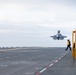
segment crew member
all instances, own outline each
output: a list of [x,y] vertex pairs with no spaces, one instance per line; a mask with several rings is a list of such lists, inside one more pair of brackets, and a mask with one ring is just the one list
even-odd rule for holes
[[67,48],[64,50],[67,50],[69,48],[71,52],[71,43],[69,39],[67,41]]

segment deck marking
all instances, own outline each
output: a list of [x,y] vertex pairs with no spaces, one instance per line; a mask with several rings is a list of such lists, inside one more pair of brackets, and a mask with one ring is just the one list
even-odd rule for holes
[[49,65],[49,66],[53,66],[53,63]]
[[0,65],[3,67],[7,67],[9,65]]
[[58,60],[57,60],[54,62],[58,62]]
[[62,54],[62,56],[61,56],[54,61],[48,66],[37,73],[36,75],[39,75],[50,67],[52,66],[60,60],[66,55],[70,52],[66,52],[68,53]]
[[59,60],[61,59],[60,57]]
[[24,74],[30,75],[35,73],[32,72],[30,73],[31,72],[28,72]]
[[40,73],[44,72],[47,68],[44,68],[44,69],[40,71]]

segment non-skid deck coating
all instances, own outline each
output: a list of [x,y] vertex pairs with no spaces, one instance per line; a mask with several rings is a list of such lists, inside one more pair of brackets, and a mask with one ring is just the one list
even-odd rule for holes
[[70,52],[66,55],[60,60],[52,66],[50,67],[46,70],[39,75],[76,75],[76,60],[73,59],[71,53],[72,52]]
[[[46,47],[48,48],[42,47],[44,48],[37,47],[39,48],[33,47],[29,47],[31,48],[12,48],[6,49],[8,48],[2,49],[0,49],[0,75],[40,75],[38,74],[45,75],[69,75],[67,74],[71,75],[75,75],[74,71],[75,73],[76,71],[75,62],[72,58],[71,56],[71,52],[69,51],[65,51],[65,48],[56,48],[52,47],[54,48]],[[69,72],[71,72],[72,69],[72,74]],[[70,52],[69,53],[69,54],[66,53]],[[70,69],[71,67],[71,70]]]

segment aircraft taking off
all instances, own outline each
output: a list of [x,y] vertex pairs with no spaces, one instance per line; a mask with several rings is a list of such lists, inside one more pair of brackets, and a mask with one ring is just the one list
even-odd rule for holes
[[60,32],[60,30],[58,30],[57,34],[53,36],[49,36],[55,40],[62,40],[68,36],[63,36]]

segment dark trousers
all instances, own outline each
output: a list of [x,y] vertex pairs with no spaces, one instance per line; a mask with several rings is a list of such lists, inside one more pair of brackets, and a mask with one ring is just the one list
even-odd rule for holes
[[66,50],[69,48],[71,51],[71,46],[69,45],[68,44]]

